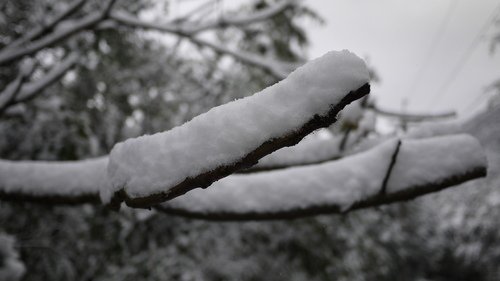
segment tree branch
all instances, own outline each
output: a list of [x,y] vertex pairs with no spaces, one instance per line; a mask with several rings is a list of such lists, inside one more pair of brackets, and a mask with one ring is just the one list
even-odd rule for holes
[[407,122],[415,122],[430,121],[440,119],[447,119],[451,118],[456,117],[456,112],[452,111],[440,113],[432,114],[416,114],[404,113],[382,109],[380,107],[373,105],[366,106],[371,109],[375,112],[379,114],[384,116],[397,118]]
[[99,189],[106,188],[108,184],[106,170],[108,159],[107,157],[76,161],[18,161],[0,160],[0,199],[8,201],[21,201],[34,202],[48,204],[65,204],[96,203],[100,202],[99,197]]
[[[230,221],[292,219],[322,214],[344,214],[350,211],[410,200],[423,195],[463,183],[486,175],[486,159],[478,142],[469,136],[455,135],[419,140],[402,140],[409,144],[400,150],[398,164],[394,164],[393,175],[387,182],[386,193],[380,193],[380,180],[386,172],[385,166],[392,162],[391,157],[398,141],[391,140],[368,151],[336,161],[319,165],[251,175],[238,175],[230,176],[214,184],[209,190],[195,190],[173,200],[153,207],[158,211],[173,215],[215,221]],[[0,200],[23,201],[47,204],[75,204],[99,202],[98,190],[110,184],[106,176],[107,158],[103,157],[89,160],[60,162],[28,161],[12,161],[0,160]],[[425,159],[425,161],[415,161],[415,159]],[[408,162],[413,166],[408,169]]]
[[51,33],[42,37],[36,41],[31,42],[30,44],[23,48],[5,48],[0,51],[0,65],[7,64],[24,56],[33,54],[43,49],[51,46],[83,30],[95,27],[109,16],[110,10],[115,2],[115,0],[109,0],[101,11],[95,11],[80,19],[74,20],[68,20],[57,23],[58,27]]
[[220,18],[212,22],[197,24],[195,24],[183,21],[181,22],[176,21],[164,24],[146,22],[124,11],[111,13],[110,18],[123,25],[131,27],[135,27],[160,31],[179,35],[189,37],[201,32],[208,30],[215,29],[227,26],[240,26],[247,25],[266,20],[280,13],[284,10],[292,5],[296,0],[285,0],[262,11],[249,15],[231,18]]
[[[220,23],[200,26],[196,27],[189,27],[185,24],[161,24],[142,21],[136,17],[124,12],[113,12],[110,17],[119,24],[130,27],[159,31],[177,35],[188,39],[195,44],[202,46],[208,47],[219,53],[228,55],[244,63],[261,68],[267,71],[279,80],[286,78],[291,71],[289,65],[270,58],[266,58],[249,53],[233,50],[224,46],[193,36],[202,31],[219,27]],[[225,20],[226,25],[242,25],[265,20],[271,17],[287,8],[296,1],[283,1],[282,3],[257,14],[243,18],[230,20]]]
[[28,61],[27,65],[22,66],[20,72],[14,81],[7,85],[7,87],[0,94],[0,115],[11,105],[18,95],[22,87],[25,82],[30,76],[34,69],[34,63]]
[[[325,139],[314,139],[316,138],[305,139],[294,146],[281,149],[263,158],[255,165],[247,169],[239,171],[235,173],[242,174],[260,172],[264,172],[301,166],[312,165],[319,164],[340,159],[347,156],[368,150],[379,144],[389,137],[386,136],[375,139],[371,138],[358,142],[356,136],[352,141],[348,141],[348,149],[343,151],[339,150],[339,143],[345,138],[342,136],[334,136],[333,138]],[[452,121],[440,122],[436,121],[427,123],[422,123],[415,127],[410,128],[410,130],[400,137],[406,139],[419,139],[464,133],[462,122],[457,119]],[[363,135],[365,133],[356,131],[354,133]]]
[[70,6],[59,15],[55,17],[47,23],[42,25],[43,26],[38,26],[29,32],[25,35],[15,40],[6,46],[2,49],[2,53],[6,49],[10,49],[18,47],[31,41],[37,39],[42,36],[52,31],[56,25],[70,16],[80,9],[84,4],[88,0],[78,0],[69,5]]
[[385,195],[387,191],[387,185],[391,175],[393,169],[395,164],[396,164],[396,160],[399,153],[402,141],[398,139],[397,144],[391,157],[391,162],[390,162],[386,173],[382,182],[382,185],[379,193]]
[[[201,173],[195,176],[188,177],[180,183],[168,188],[168,192],[155,193],[150,195],[137,197],[132,197],[123,192],[123,188],[114,195],[115,203],[124,201],[129,207],[148,207],[164,201],[170,200],[198,187],[207,187],[214,182],[231,174],[238,170],[254,165],[261,158],[282,147],[294,145],[311,132],[317,129],[331,125],[336,120],[336,116],[343,107],[353,101],[360,98],[369,93],[369,85],[365,84],[364,86],[355,91],[350,92],[336,105],[332,106],[328,113],[323,116],[316,115],[300,128],[283,136],[274,138],[265,142],[247,154],[242,158],[230,163],[222,165]],[[119,206],[115,205],[115,208]]]
[[54,32],[35,41],[23,48],[5,49],[0,52],[0,65],[9,63],[24,56],[32,54],[52,45],[73,35],[98,23],[102,20],[102,16],[100,12],[94,12],[78,20],[68,21],[64,22],[64,26],[56,29]]
[[204,31],[217,28],[229,26],[244,26],[259,22],[264,21],[282,12],[293,5],[297,0],[284,0],[270,7],[260,11],[254,12],[253,14],[236,17],[226,17],[228,18],[221,17],[214,21],[210,23],[199,24],[198,26],[194,26],[188,29],[188,34],[195,34]]
[[[194,190],[183,196],[157,206],[156,209],[164,213],[207,220],[226,221],[290,219],[322,214],[342,214],[355,210],[408,200],[486,175],[486,158],[477,140],[465,135],[456,135],[420,140],[403,140],[407,145],[402,145],[391,177],[387,182],[386,193],[380,193],[380,184],[385,173],[396,144],[393,140],[368,151],[336,161],[331,163],[251,175],[231,176],[219,181],[207,190]],[[414,161],[420,157],[426,161]],[[374,164],[369,161],[375,159],[379,159]],[[412,163],[411,168],[406,165]]]
[[62,60],[58,65],[54,67],[43,77],[35,81],[28,84],[23,85],[19,92],[16,99],[9,104],[12,105],[30,100],[42,92],[42,90],[53,84],[53,83],[57,81],[70,69],[77,63],[80,57],[79,52],[73,51]]
[[217,52],[223,54],[228,55],[234,58],[239,61],[249,65],[258,67],[267,71],[278,80],[281,80],[287,77],[290,71],[286,69],[286,65],[282,63],[271,58],[267,58],[249,53],[241,51],[237,51],[203,39],[195,37],[188,37],[189,40],[195,44],[202,46],[208,47]]

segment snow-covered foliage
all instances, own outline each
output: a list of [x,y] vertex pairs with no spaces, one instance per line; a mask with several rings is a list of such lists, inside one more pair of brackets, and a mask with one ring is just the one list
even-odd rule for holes
[[15,247],[15,238],[9,235],[0,232],[0,281],[14,281],[19,280],[24,274],[26,270],[25,266],[19,259],[19,255]]

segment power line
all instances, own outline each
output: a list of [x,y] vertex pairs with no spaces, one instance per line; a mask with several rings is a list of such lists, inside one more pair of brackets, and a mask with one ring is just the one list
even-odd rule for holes
[[433,103],[434,107],[440,99],[444,95],[451,84],[456,78],[465,64],[468,60],[470,56],[477,47],[481,40],[483,36],[494,21],[496,17],[500,11],[500,2],[498,4],[490,15],[485,22],[477,34],[472,42],[466,50],[458,62],[452,70],[450,75],[436,92],[436,99],[434,99]]
[[456,7],[459,0],[451,0],[445,15],[439,26],[439,27],[433,38],[431,42],[432,42],[424,58],[423,62],[418,70],[414,80],[411,84],[409,91],[407,91],[404,97],[408,101],[411,96],[415,93],[417,86],[420,83],[424,73],[427,68],[432,57],[433,56],[438,44],[443,36],[443,34]]

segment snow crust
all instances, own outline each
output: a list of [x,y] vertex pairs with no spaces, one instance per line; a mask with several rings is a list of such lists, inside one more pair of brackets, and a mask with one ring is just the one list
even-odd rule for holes
[[77,161],[18,161],[0,160],[0,191],[7,193],[25,194],[36,196],[67,196],[98,195],[100,188],[109,189],[106,171],[108,160],[107,156],[99,158]]
[[359,88],[370,80],[365,62],[350,52],[345,50],[337,52],[333,51],[298,68],[284,80],[249,97],[237,100],[215,108],[170,131],[128,140],[115,146],[111,152],[108,172],[112,185],[112,193],[123,188],[130,197],[140,197],[162,192],[168,192],[168,187],[172,187],[186,179],[214,169],[218,167],[236,162],[268,140],[285,135],[299,128],[316,114],[323,115],[327,113],[331,106],[336,104],[350,92]]
[[194,212],[227,212],[236,213],[259,212],[276,212],[325,205],[337,205],[345,209],[357,201],[379,191],[392,155],[397,145],[397,139],[392,139],[372,149],[353,156],[321,164],[246,175],[233,175],[220,180],[207,189],[196,189],[161,205],[188,210]]

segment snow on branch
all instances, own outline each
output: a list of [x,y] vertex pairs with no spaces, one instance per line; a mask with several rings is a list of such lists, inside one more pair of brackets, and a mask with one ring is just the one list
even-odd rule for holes
[[200,26],[190,28],[190,33],[192,34],[211,29],[227,26],[238,26],[249,25],[258,22],[266,20],[280,13],[289,7],[293,5],[296,0],[284,0],[267,8],[256,12],[252,14],[248,15],[242,15],[238,17],[221,17],[216,20],[212,22],[199,25]]
[[153,23],[144,21],[131,14],[122,11],[112,12],[110,18],[120,24],[131,27],[150,29],[185,36],[192,36],[203,31],[214,29],[227,26],[240,26],[247,25],[266,20],[280,13],[290,6],[292,6],[295,0],[284,0],[270,7],[258,12],[248,15],[241,15],[238,17],[221,17],[214,21],[202,23],[192,23],[185,21],[176,21],[172,23]]
[[277,79],[279,80],[284,79],[288,76],[290,72],[287,64],[277,61],[271,58],[268,58],[257,55],[239,50],[234,50],[218,44],[196,37],[190,37],[189,40],[194,43],[198,45],[203,46],[210,48],[216,52],[223,54],[228,55],[239,61],[248,65],[254,66],[258,67],[267,71]]
[[[60,21],[56,23],[56,26],[52,27],[53,32],[46,35],[35,41],[27,42],[26,47],[12,48],[5,48],[0,51],[0,65],[9,63],[24,56],[33,54],[41,50],[67,38],[81,31],[95,27],[101,22],[108,18],[111,9],[115,2],[115,0],[108,0],[104,5],[102,10],[93,12],[82,18],[73,20]],[[63,14],[62,20],[63,19],[68,16]]]
[[102,12],[94,12],[80,19],[76,20],[68,20],[61,23],[60,27],[56,28],[54,32],[35,41],[22,48],[11,48],[0,50],[0,65],[8,63],[24,56],[32,54],[42,49],[50,46],[77,33],[98,23],[102,18]]
[[408,138],[425,138],[435,136],[456,134],[464,132],[463,123],[464,125],[464,120],[456,119],[450,120],[429,121],[420,123],[419,122],[418,126],[410,127],[404,136]]
[[[269,57],[265,57],[254,54],[232,49],[222,45],[198,37],[192,36],[199,32],[208,29],[214,28],[220,26],[216,24],[207,25],[196,28],[176,24],[172,25],[146,22],[126,13],[120,12],[111,14],[111,18],[120,24],[132,27],[154,30],[174,34],[185,37],[195,44],[209,48],[219,53],[228,55],[241,62],[253,66],[258,67],[267,71],[274,77],[280,80],[286,78],[289,72],[299,65],[285,63]],[[397,118],[401,119],[407,122],[419,122],[440,119],[446,119],[456,117],[456,112],[452,111],[434,114],[416,114],[404,113],[382,109],[374,105],[368,107],[378,114],[385,116]],[[275,14],[277,14],[263,11],[260,15],[253,15],[261,20],[263,20]],[[286,3],[282,1],[283,9],[292,3]],[[240,23],[248,24],[250,21],[241,20]],[[274,9],[278,12],[278,6]]]
[[18,47],[25,44],[46,34],[52,31],[59,23],[73,14],[80,9],[87,0],[78,0],[70,4],[68,8],[63,11],[63,12],[47,22],[43,24],[38,26],[21,37],[8,44],[5,48],[9,48],[10,49]]
[[[248,175],[233,175],[222,179],[206,190],[195,190],[158,206],[158,210],[170,214],[209,220],[255,220],[288,219],[321,214],[344,213],[357,209],[372,207],[399,201],[405,201],[486,175],[486,158],[478,141],[469,135],[454,135],[416,140],[403,140],[397,152],[398,140],[393,138],[372,149],[343,159],[322,164]],[[387,172],[391,162],[393,166],[388,177]]]
[[10,105],[16,104],[22,102],[24,102],[33,98],[37,95],[44,89],[60,79],[70,69],[78,62],[80,55],[78,52],[74,51],[66,56],[59,64],[51,69],[41,78],[33,82],[25,84],[20,88],[19,92],[14,100],[10,101]]
[[[267,58],[238,50],[234,50],[210,41],[194,36],[195,34],[205,30],[218,27],[220,23],[191,27],[185,23],[179,24],[166,24],[147,22],[125,12],[121,11],[111,12],[110,19],[119,24],[130,27],[152,30],[173,34],[187,38],[196,45],[208,47],[217,52],[223,54],[228,55],[243,63],[258,67],[267,71],[276,78],[280,80],[286,78],[291,71],[289,70],[297,67],[295,65],[291,66],[288,64],[269,58]],[[224,24],[237,25],[242,25],[264,20],[268,19],[291,5],[294,1],[282,1],[281,3],[267,9],[256,14],[245,17],[230,20],[226,19]]]
[[93,202],[100,202],[99,197],[99,190],[106,187],[108,184],[106,169],[108,162],[108,157],[77,161],[18,161],[0,160],[0,199],[12,201],[24,201],[37,202],[51,204],[71,204]]
[[15,80],[8,84],[2,92],[0,92],[0,115],[7,109],[16,98],[20,91],[23,85],[29,77],[33,71],[35,67],[33,62],[29,61],[28,63],[21,67],[20,71]]
[[[366,138],[359,140],[359,135],[365,132],[356,130],[351,133],[347,139],[346,149],[341,149],[340,145],[344,136],[335,135],[322,138],[312,135],[305,138],[295,146],[283,148],[268,155],[259,160],[257,164],[247,169],[236,172],[239,173],[250,173],[275,170],[299,166],[318,164],[338,159],[370,149],[391,137]],[[463,121],[459,120],[446,120],[420,123],[416,126],[412,127],[400,137],[404,139],[417,139],[448,135],[459,134],[464,132],[462,125]],[[339,123],[344,117],[346,110],[354,104],[353,102],[340,113],[342,114]]]
[[111,152],[108,170],[113,189],[103,193],[103,197],[109,197],[112,206],[118,207],[121,201],[132,207],[148,207],[179,196],[194,188],[207,187],[215,181],[246,167],[256,164],[259,159],[283,147],[294,145],[307,135],[318,128],[325,127],[336,121],[336,116],[347,104],[368,94],[369,90],[369,77],[365,62],[345,49],[340,52],[331,52],[299,68],[282,81],[252,96],[217,107],[170,131],[128,140],[115,146]]

